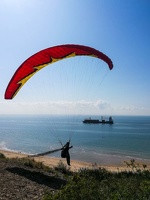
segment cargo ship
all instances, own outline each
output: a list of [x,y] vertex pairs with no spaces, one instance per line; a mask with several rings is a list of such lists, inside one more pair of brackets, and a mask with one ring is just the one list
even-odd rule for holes
[[109,120],[107,120],[103,119],[103,116],[102,119],[103,120],[93,119],[90,118],[83,120],[83,123],[88,124],[113,124],[114,123],[112,118],[110,115]]

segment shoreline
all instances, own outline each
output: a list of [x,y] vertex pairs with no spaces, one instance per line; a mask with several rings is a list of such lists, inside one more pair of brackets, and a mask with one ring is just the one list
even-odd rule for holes
[[[105,155],[100,158],[100,163],[93,162],[89,162],[78,160],[71,159],[71,166],[69,166],[69,169],[72,171],[77,171],[80,169],[86,168],[91,169],[105,168],[105,169],[113,172],[124,171],[128,171],[130,170],[127,166],[124,161],[130,162],[129,161],[132,159],[134,159],[134,158],[131,158],[127,160],[124,159],[124,157],[119,157],[119,159],[116,155],[116,157],[108,156],[108,158],[104,157],[107,155]],[[51,167],[56,167],[60,161],[64,163],[67,167],[66,160],[63,158],[52,157],[46,156],[41,156],[37,157],[31,157],[31,159],[33,159],[37,162],[41,162],[45,165]],[[26,158],[24,157],[30,158],[28,154],[25,154],[21,152],[17,152],[8,150],[1,150],[0,148],[0,153],[4,154],[6,157],[7,158]],[[143,164],[147,165],[147,169],[150,169],[150,160],[144,159],[137,159],[135,158],[135,160],[142,168]],[[105,161],[108,159],[108,162]]]

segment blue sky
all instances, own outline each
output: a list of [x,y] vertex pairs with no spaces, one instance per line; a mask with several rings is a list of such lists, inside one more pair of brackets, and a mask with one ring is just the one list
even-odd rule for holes
[[[150,115],[150,58],[150,0],[128,0],[124,1],[118,0],[57,0],[0,0],[0,24],[1,28],[0,35],[0,53],[1,57],[0,68],[1,81],[0,82],[0,114],[34,114],[38,113],[67,114],[78,114],[117,115]],[[14,73],[21,63],[33,54],[45,48],[61,44],[80,44],[90,46],[97,49],[110,57],[114,64],[114,69],[110,71],[108,70],[102,75],[96,67],[96,72],[88,70],[91,74],[91,78],[86,71],[79,72],[80,68],[74,66],[80,64],[79,61],[66,61],[67,63],[59,62],[50,68],[44,69],[24,86],[12,101],[4,100],[4,94],[8,83]],[[73,65],[73,71],[65,68],[60,68],[64,65]],[[86,62],[83,58],[82,65],[92,65],[92,61]],[[99,61],[101,65],[107,68],[106,64]],[[77,79],[70,73],[76,73]],[[64,78],[66,74],[70,77],[68,79]],[[90,86],[92,82],[93,88]],[[84,87],[88,84],[88,88]],[[42,77],[45,77],[43,82]],[[72,83],[70,80],[72,76]]]

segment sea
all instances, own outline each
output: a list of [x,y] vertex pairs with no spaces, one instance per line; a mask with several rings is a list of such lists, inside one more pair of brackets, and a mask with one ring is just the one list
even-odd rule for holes
[[[119,162],[123,157],[125,161],[126,160],[133,159],[150,160],[150,116],[112,116],[115,124],[84,124],[82,121],[89,116],[79,115],[75,116],[35,115],[0,115],[0,150],[7,150],[30,154],[35,154],[57,149],[62,147],[69,139],[70,143],[73,147],[70,151],[70,155],[72,159],[86,162],[99,163],[111,164],[114,162]],[[55,153],[47,155],[53,157],[60,157],[60,152]],[[101,116],[90,116],[93,119],[101,119]]]

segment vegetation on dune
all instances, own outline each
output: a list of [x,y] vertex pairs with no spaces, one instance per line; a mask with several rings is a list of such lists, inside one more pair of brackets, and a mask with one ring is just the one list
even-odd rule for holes
[[6,159],[5,155],[1,153],[0,154],[0,159]]
[[[35,162],[34,159],[24,158],[19,159],[8,159],[13,162],[17,162],[21,163],[26,167],[28,167],[38,171],[40,169],[44,170],[47,173],[51,173],[53,177],[61,177],[61,180],[64,179],[64,182],[58,183],[59,179],[57,179],[57,186],[58,184],[57,190],[53,190],[50,192],[44,195],[43,200],[85,200],[83,199],[90,200],[128,200],[126,199],[135,200],[150,200],[150,171],[145,164],[141,166],[134,160],[128,161],[130,162],[125,162],[129,170],[124,171],[112,172],[108,171],[104,168],[90,169],[81,169],[77,172],[71,172],[69,168],[60,161],[55,168],[51,168],[47,167],[41,163]],[[0,154],[0,160],[5,159],[7,160],[3,154]]]
[[73,173],[71,177],[68,180],[67,184],[56,193],[54,194],[46,194],[43,200],[84,200],[82,199],[91,200],[128,200],[126,199],[135,200],[150,200],[150,170],[147,170],[145,165],[141,168],[138,163],[135,162],[135,160],[130,160],[132,161],[126,163],[130,170],[116,173],[110,172],[103,168],[96,169],[90,170],[92,169],[82,169],[77,172]]

